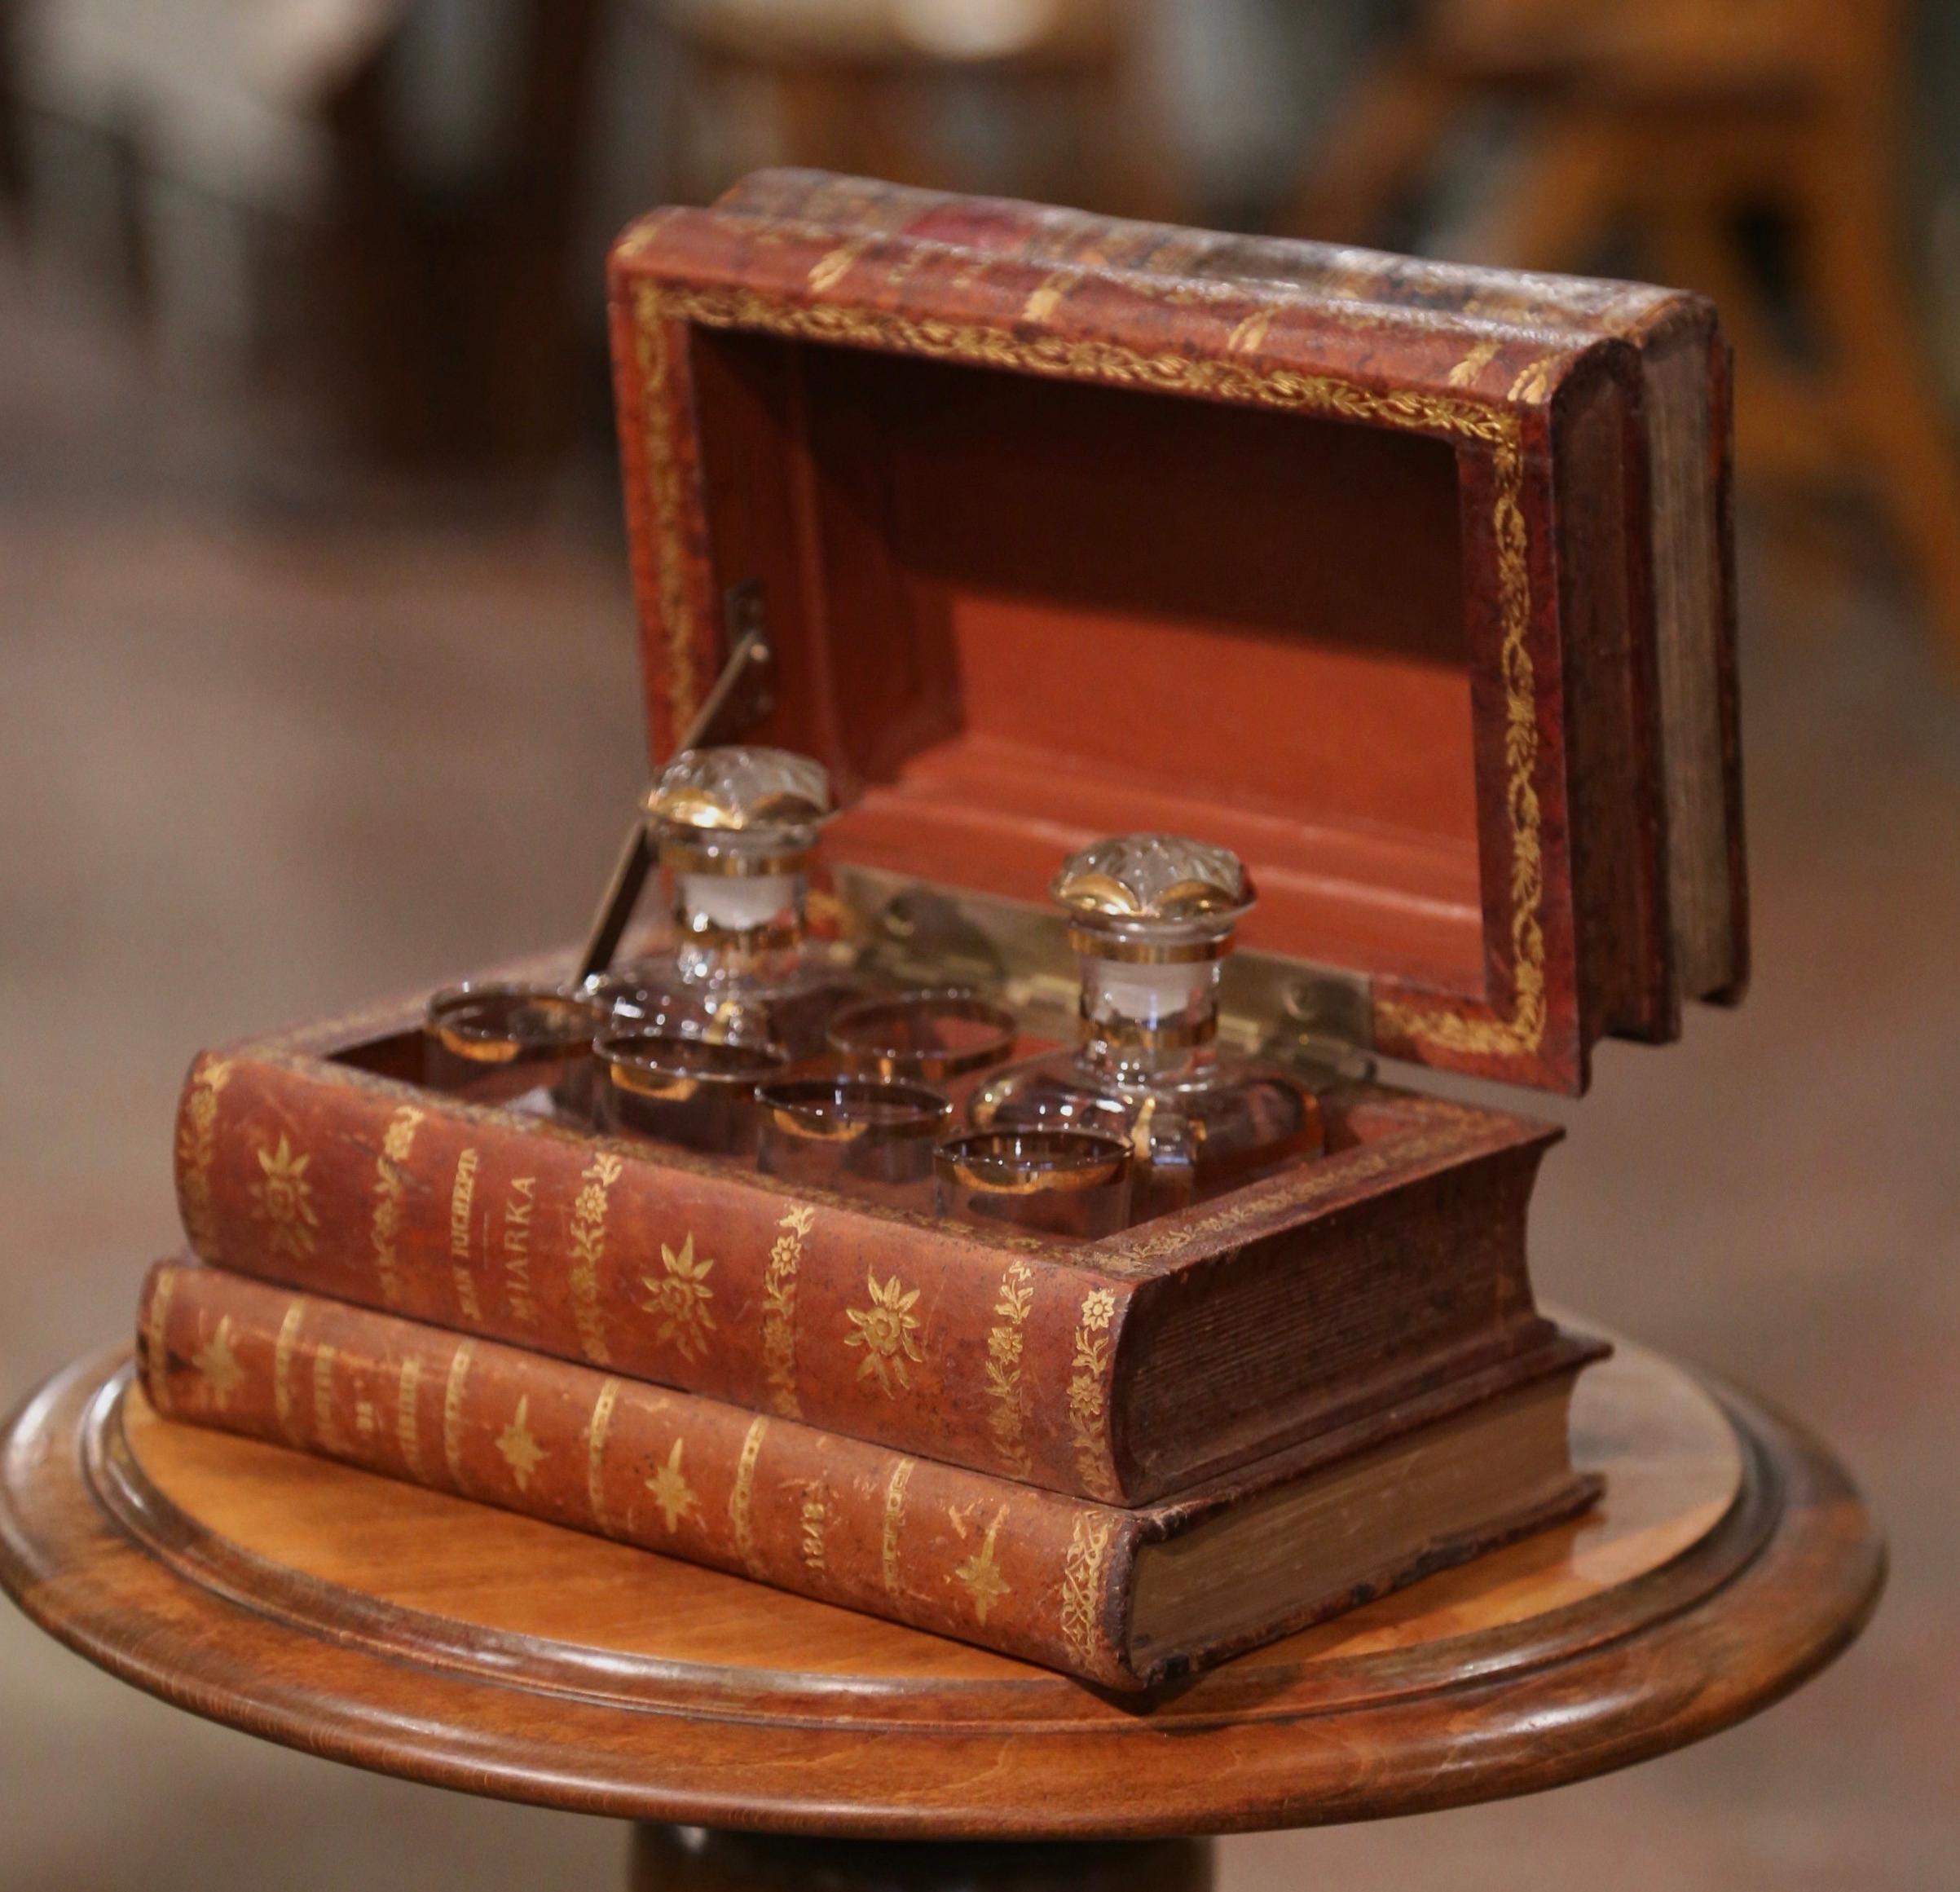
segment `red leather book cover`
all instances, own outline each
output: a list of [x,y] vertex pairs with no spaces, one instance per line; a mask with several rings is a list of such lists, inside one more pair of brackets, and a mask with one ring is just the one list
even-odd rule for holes
[[[162,1262],[150,1272],[139,1314],[140,1381],[164,1416],[226,1429],[699,1563],[997,1649],[1121,1690],[1142,1687],[1425,1573],[1583,1505],[1592,1493],[1569,1475],[1538,1477],[1478,1523],[1404,1546],[1335,1594],[1291,1597],[1257,1630],[1192,1649],[1132,1660],[1130,1616],[1139,1551],[1228,1508],[1490,1398],[1490,1386],[1466,1382],[1240,1483],[1145,1510],[1118,1511],[829,1434],[802,1424],[206,1269]],[[1593,1349],[1557,1339],[1539,1351],[1538,1378],[1570,1374]]]
[[510,1343],[932,1458],[1108,1502],[1140,1502],[1339,1423],[1354,1413],[1528,1348],[1543,1337],[1524,1266],[1524,1216],[1539,1158],[1557,1131],[1499,1114],[1363,1087],[1333,1113],[1345,1147],[1313,1163],[1093,1244],[1066,1245],[785,1189],[751,1171],[647,1141],[601,1137],[522,1112],[482,1107],[293,1047],[289,1040],[200,1057],[183,1092],[175,1144],[178,1195],[190,1248],[203,1260],[276,1282]]

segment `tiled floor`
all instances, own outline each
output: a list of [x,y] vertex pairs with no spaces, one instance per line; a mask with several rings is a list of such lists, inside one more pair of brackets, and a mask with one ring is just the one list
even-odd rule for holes
[[[641,766],[623,561],[603,509],[573,492],[550,523],[522,527],[307,523],[241,497],[226,405],[168,391],[115,333],[0,269],[0,1401],[126,1327],[141,1264],[171,1237],[167,1127],[183,1065],[197,1045],[438,977],[575,931],[603,877]],[[1676,1051],[1611,1047],[1548,1174],[1535,1228],[1539,1281],[1549,1294],[1727,1373],[1816,1424],[1860,1472],[1891,1528],[1896,1573],[1877,1625],[1847,1660],[1791,1703],[1694,1752],[1535,1800],[1378,1827],[1231,1841],[1220,1853],[1222,1885],[1686,1892],[1940,1892],[1960,1881],[1960,695],[1923,654],[1908,610],[1859,533],[1810,526],[1751,536],[1746,656],[1759,977],[1741,1013],[1698,1017]],[[615,1883],[622,1836],[606,1824],[503,1807],[367,1777],[192,1721],[99,1675],[0,1612],[0,1892],[81,1888],[521,1888]]]

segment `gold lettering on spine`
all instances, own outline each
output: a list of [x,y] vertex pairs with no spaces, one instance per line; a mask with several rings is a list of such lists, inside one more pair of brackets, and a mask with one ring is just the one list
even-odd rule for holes
[[176,1405],[168,1370],[166,1329],[168,1313],[178,1279],[178,1271],[168,1268],[158,1276],[150,1297],[144,1324],[146,1365],[145,1387],[155,1409],[166,1416]]
[[462,1408],[467,1378],[473,1354],[473,1343],[465,1340],[459,1344],[451,1361],[445,1383],[443,1420],[443,1435],[445,1462],[452,1486],[460,1493],[464,1489],[462,1454]]
[[450,1221],[450,1252],[453,1264],[452,1271],[459,1309],[464,1318],[473,1323],[481,1320],[481,1308],[476,1283],[469,1266],[472,1250],[472,1211],[474,1184],[478,1166],[478,1153],[473,1147],[465,1149],[459,1156],[451,1193]]
[[782,1231],[773,1245],[763,1286],[762,1349],[766,1383],[771,1407],[778,1415],[795,1419],[802,1417],[796,1373],[795,1303],[798,1274],[804,1243],[814,1223],[817,1210],[807,1205],[791,1207],[776,1225]]
[[334,1455],[345,1455],[346,1443],[339,1428],[333,1409],[333,1368],[338,1355],[336,1347],[323,1342],[315,1350],[312,1363],[311,1382],[315,1445],[321,1450]]
[[422,1468],[420,1428],[419,1395],[423,1363],[419,1356],[411,1356],[402,1362],[398,1379],[395,1419],[396,1439],[406,1469],[419,1480]]
[[581,1176],[584,1185],[575,1200],[570,1231],[573,1259],[570,1278],[575,1319],[584,1356],[596,1365],[611,1364],[600,1306],[597,1272],[604,1256],[609,1191],[623,1173],[623,1162],[618,1156],[600,1151]]
[[1526,530],[1520,500],[1522,489],[1522,422],[1519,414],[1457,393],[1377,389],[1331,375],[1245,359],[1135,350],[1119,344],[830,304],[784,305],[751,289],[641,284],[635,300],[639,357],[645,395],[643,418],[674,718],[682,727],[699,694],[682,577],[685,552],[666,386],[667,324],[674,320],[985,365],[1024,373],[1191,395],[1435,434],[1491,449],[1503,673],[1507,695],[1507,811],[1512,846],[1513,1007],[1508,1017],[1490,1007],[1465,1015],[1381,1002],[1376,1017],[1383,1030],[1458,1055],[1530,1056],[1540,1047],[1545,1024],[1540,808],[1533,780],[1537,759],[1535,681],[1527,641],[1531,613]]
[[274,1387],[275,1414],[281,1433],[295,1446],[305,1444],[295,1424],[292,1372],[293,1360],[307,1303],[303,1298],[297,1298],[288,1306],[275,1343]]
[[737,1476],[729,1501],[729,1512],[737,1551],[746,1570],[752,1575],[759,1573],[755,1559],[752,1521],[753,1491],[759,1455],[769,1422],[766,1416],[757,1416],[748,1427],[739,1457]]
[[881,1546],[881,1572],[884,1590],[888,1595],[896,1599],[901,1594],[900,1540],[907,1488],[916,1462],[909,1458],[900,1458],[892,1471],[884,1502]]
[[1118,1497],[1108,1470],[1108,1385],[1111,1343],[1109,1332],[1115,1314],[1116,1293],[1112,1288],[1091,1291],[1083,1301],[1074,1340],[1074,1352],[1068,1395],[1068,1413],[1078,1479],[1089,1494],[1112,1502]]
[[211,1060],[202,1062],[194,1074],[179,1127],[176,1149],[182,1215],[192,1250],[206,1261],[217,1262],[219,1247],[211,1187],[211,1175],[216,1153],[215,1129],[219,1096],[232,1075],[233,1065],[227,1061]]
[[511,1315],[526,1325],[536,1326],[540,1313],[531,1292],[530,1247],[532,1216],[535,1207],[535,1177],[526,1175],[513,1179],[504,1202],[502,1241],[506,1297]]
[[398,1245],[407,1186],[404,1166],[410,1158],[416,1132],[425,1113],[413,1106],[403,1105],[392,1114],[384,1136],[382,1152],[377,1160],[374,1207],[371,1238],[379,1286],[384,1301],[390,1308],[401,1303]]
[[1077,1515],[1064,1561],[1059,1621],[1064,1642],[1077,1664],[1092,1671],[1104,1666],[1100,1626],[1102,1594],[1114,1519],[1085,1513]]
[[1021,1394],[1022,1361],[1025,1326],[1032,1305],[1033,1271],[1018,1257],[1006,1264],[993,1310],[998,1323],[989,1330],[984,1386],[993,1445],[1003,1466],[1016,1476],[1025,1476],[1030,1469],[1030,1458],[1024,1440],[1024,1413]]
[[815,1574],[822,1572],[826,1567],[825,1541],[830,1518],[826,1493],[820,1486],[807,1493],[801,1506],[799,1555],[805,1568]]
[[619,1381],[608,1377],[604,1382],[594,1405],[588,1431],[587,1472],[588,1504],[594,1526],[603,1535],[612,1536],[614,1531],[605,1503],[603,1474],[604,1450],[612,1415],[620,1390]]

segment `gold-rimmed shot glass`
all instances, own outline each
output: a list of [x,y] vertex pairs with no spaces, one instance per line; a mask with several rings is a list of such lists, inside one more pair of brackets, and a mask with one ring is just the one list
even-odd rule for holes
[[942,1142],[935,1152],[936,1206],[941,1215],[982,1224],[1004,1224],[1066,1239],[1088,1241],[1117,1233],[1129,1224],[1133,1163],[1132,1147],[1124,1139],[1081,1128],[1039,1128],[973,1131]]
[[860,1002],[841,1009],[830,1021],[827,1039],[830,1049],[849,1074],[892,1081],[910,1081],[936,1084],[965,1078],[1005,1061],[1015,1050],[1018,1025],[1012,1013],[968,990],[954,989],[917,992]]
[[725,1042],[638,1030],[614,1029],[601,1034],[594,1047],[600,1072],[594,1114],[600,1128],[650,1136],[707,1153],[754,1158],[760,1127],[757,1087],[782,1076],[789,1062],[786,1052],[773,1043],[750,1041]]
[[789,1182],[865,1195],[891,1205],[930,1212],[933,1202],[934,1148],[946,1131],[954,1106],[944,1094],[925,1085],[845,1075],[782,1078],[763,1086],[757,1094],[761,1114],[758,1165],[762,1172]]
[[426,1078],[431,1087],[486,1103],[508,1103],[535,1091],[546,1092],[557,1108],[580,1114],[588,1107],[592,1041],[607,1023],[607,1008],[590,996],[560,986],[522,982],[465,982],[435,993],[425,1009]]

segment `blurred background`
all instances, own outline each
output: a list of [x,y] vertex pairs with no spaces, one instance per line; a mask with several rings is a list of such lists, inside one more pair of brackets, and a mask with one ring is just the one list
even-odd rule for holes
[[[168,1125],[192,1051],[562,939],[584,922],[644,768],[602,339],[601,260],[619,224],[656,201],[705,199],[755,164],[785,160],[1232,228],[1267,229],[1507,264],[1642,276],[1715,293],[1740,355],[1745,714],[1758,975],[1742,1011],[1695,1017],[1681,1048],[1608,1047],[1545,1180],[1533,1234],[1542,1290],[1799,1412],[1845,1453],[1891,1529],[1893,1588],[1866,1640],[1817,1684],[1760,1720],[1685,1755],[1535,1800],[1372,1828],[1227,1844],[1225,1887],[1950,1889],[1960,1851],[1960,7],[1886,0],[0,0],[0,1404],[126,1330],[141,1265],[173,1237]],[[522,1888],[617,1882],[618,1829],[371,1779],[192,1721],[98,1674],[0,1612],[0,1888]]]

